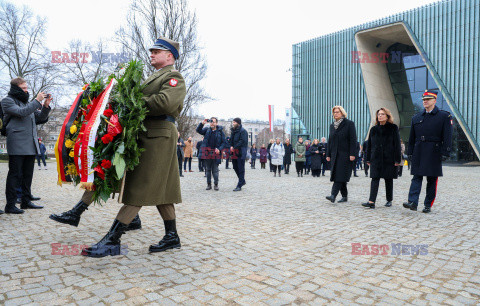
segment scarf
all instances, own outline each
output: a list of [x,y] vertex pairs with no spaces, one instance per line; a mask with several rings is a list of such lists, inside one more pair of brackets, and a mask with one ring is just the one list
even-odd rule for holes
[[334,126],[335,130],[338,129],[339,125],[340,125],[344,118],[341,118],[341,119],[334,121]]
[[29,99],[29,93],[24,91],[19,86],[15,85],[11,85],[10,92],[9,90],[8,95],[24,103],[27,103]]

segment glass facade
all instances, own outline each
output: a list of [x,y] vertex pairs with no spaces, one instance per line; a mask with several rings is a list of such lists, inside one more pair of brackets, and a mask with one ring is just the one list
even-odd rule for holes
[[480,154],[480,0],[445,0],[411,10],[293,45],[292,52],[292,108],[298,116],[292,119],[292,126],[299,126],[297,134],[308,134],[312,138],[328,137],[329,127],[332,121],[331,108],[335,105],[342,105],[346,110],[349,118],[355,122],[359,142],[366,138],[371,122],[370,109],[360,64],[353,63],[352,54],[358,51],[355,39],[356,33],[363,31],[401,23],[412,42],[412,46],[396,44],[394,39],[390,40],[393,44],[391,51],[400,51],[405,55],[402,63],[388,63],[389,76],[400,116],[400,126],[403,139],[407,141],[411,118],[414,114],[422,109],[421,96],[426,88],[434,89],[438,88],[440,94],[437,103],[440,108],[449,111],[454,117],[454,147],[456,151],[452,159],[465,160],[477,159]]
[[[431,74],[428,70],[424,61],[415,48],[400,43],[396,43],[388,48],[386,53],[391,54],[395,53],[402,54],[400,63],[390,56],[387,66],[389,76],[400,117],[400,122],[399,127],[401,139],[408,145],[408,141],[411,125],[411,119],[414,114],[423,111],[422,95],[426,89],[439,91],[436,104],[438,108],[452,113],[452,111]],[[452,139],[452,151],[451,160],[469,161],[478,160],[473,149],[454,115]]]

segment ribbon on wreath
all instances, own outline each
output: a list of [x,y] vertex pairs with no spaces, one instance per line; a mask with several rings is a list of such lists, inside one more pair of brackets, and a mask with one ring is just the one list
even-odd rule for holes
[[79,172],[81,180],[80,187],[89,190],[94,190],[94,185],[93,157],[93,152],[89,147],[95,147],[95,143],[96,141],[98,128],[100,124],[102,115],[109,101],[110,95],[113,88],[117,83],[117,82],[113,77],[110,82],[104,90],[94,101],[92,108],[87,115],[87,124],[86,124],[80,141],[77,140],[80,161],[78,164]]
[[72,182],[71,176],[67,174],[67,168],[66,161],[68,160],[68,156],[69,152],[65,144],[66,139],[70,134],[70,129],[74,122],[77,117],[83,96],[84,90],[77,95],[77,96],[69,110],[61,128],[59,136],[57,139],[54,150],[57,163],[57,167],[58,179],[57,184],[61,186],[63,182]]

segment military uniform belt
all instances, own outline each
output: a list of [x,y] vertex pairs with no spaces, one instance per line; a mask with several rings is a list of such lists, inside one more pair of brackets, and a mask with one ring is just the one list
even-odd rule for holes
[[421,137],[417,138],[417,141],[426,142],[441,142],[442,140],[441,138],[433,136],[419,136]]
[[145,120],[162,120],[171,122],[175,124],[175,118],[173,116],[167,115],[161,115],[159,116],[146,116]]

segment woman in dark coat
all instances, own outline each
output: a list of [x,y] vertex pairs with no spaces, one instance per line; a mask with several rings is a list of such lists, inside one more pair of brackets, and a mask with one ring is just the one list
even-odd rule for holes
[[312,176],[315,177],[319,177],[321,172],[322,161],[322,157],[321,146],[318,140],[319,139],[314,139],[313,143],[309,148],[311,156],[311,166]]
[[262,144],[262,145],[259,152],[260,153],[260,157],[261,169],[265,169],[265,165],[267,161],[268,152],[265,146],[265,144]]
[[378,192],[379,182],[382,177],[385,181],[387,203],[384,205],[388,207],[392,206],[393,194],[393,179],[397,179],[398,173],[397,167],[401,161],[401,149],[399,131],[397,125],[393,124],[393,118],[390,111],[385,108],[380,108],[376,113],[376,125],[371,128],[367,142],[366,160],[370,168],[371,185],[369,201],[362,204],[364,207],[375,208],[375,203]]
[[252,144],[252,146],[250,150],[251,160],[251,168],[254,169],[255,169],[255,164],[257,157],[257,151],[256,144]]
[[294,152],[293,147],[290,142],[290,139],[287,138],[285,141],[284,146],[285,153],[284,158],[284,166],[285,174],[289,174],[289,170],[291,163],[291,155]]
[[340,106],[334,106],[332,111],[335,122],[330,125],[330,133],[327,145],[327,161],[331,161],[331,166],[330,181],[334,182],[332,188],[331,195],[326,197],[329,200],[333,203],[340,190],[342,197],[338,202],[344,202],[348,201],[348,196],[347,183],[349,182],[353,168],[352,164],[355,160],[357,140],[354,122],[347,119],[347,112]]

